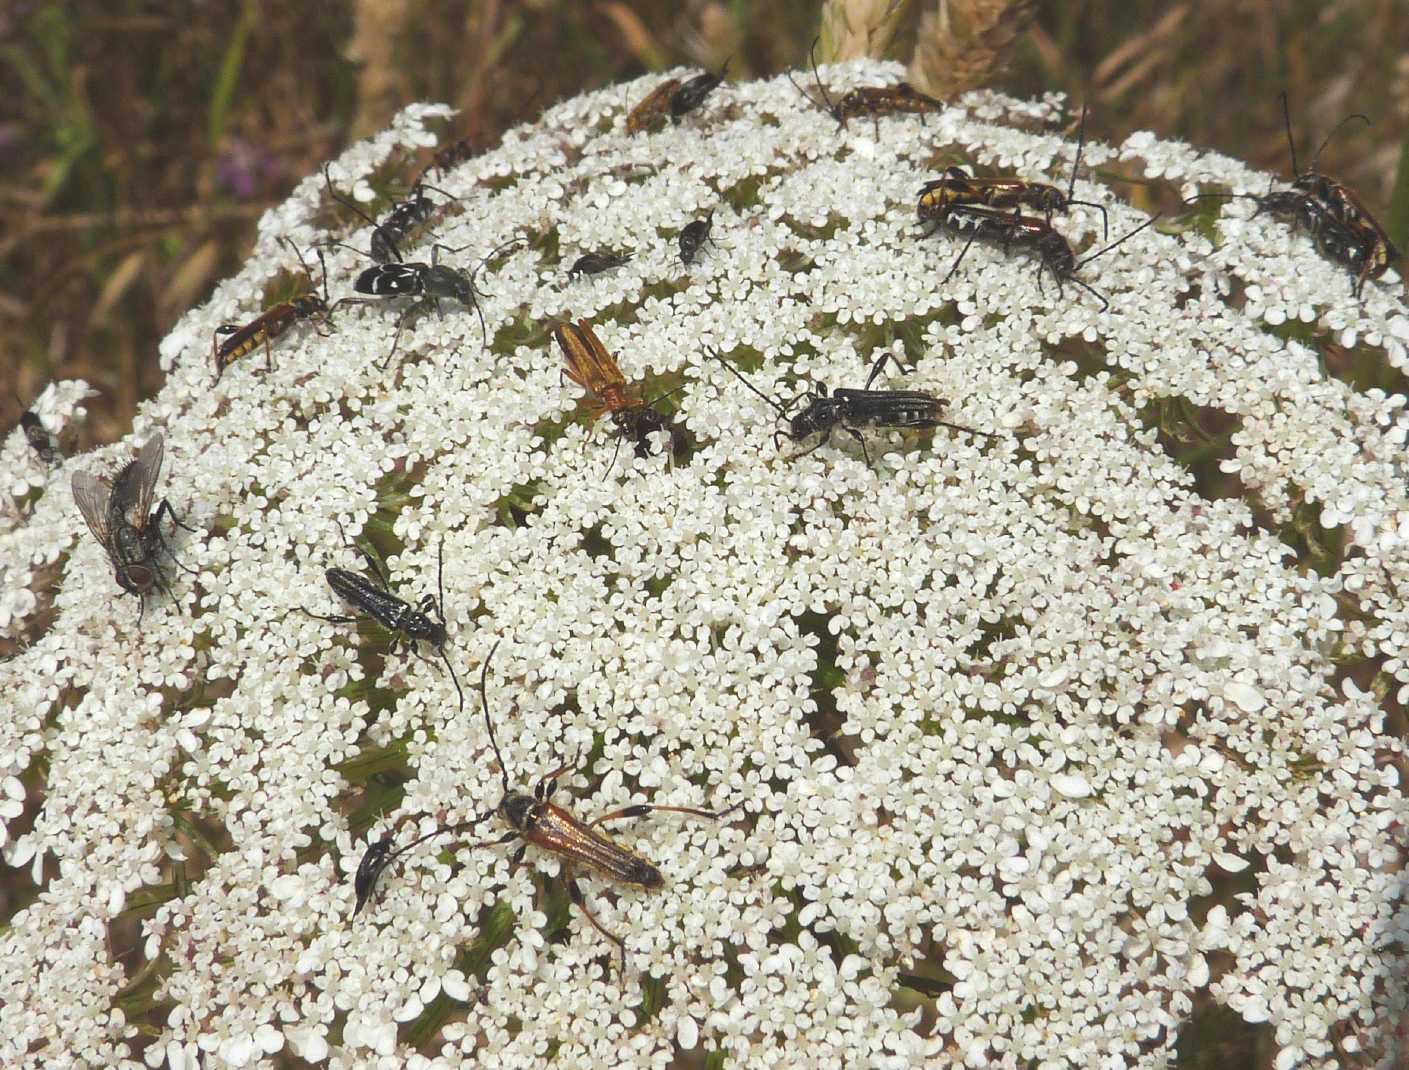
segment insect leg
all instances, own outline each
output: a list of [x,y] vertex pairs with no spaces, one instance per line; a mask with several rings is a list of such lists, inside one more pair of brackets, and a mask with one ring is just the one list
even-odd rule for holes
[[744,807],[744,801],[720,811],[714,811],[690,807],[647,804],[637,804],[622,808],[597,817],[588,823],[590,828],[611,821],[639,818],[653,812],[674,812],[707,819],[720,820]]
[[862,390],[870,390],[873,383],[880,374],[887,360],[891,360],[902,374],[906,369],[893,352],[888,350],[883,352],[873,365]]
[[624,942],[621,938],[607,930],[597,919],[587,905],[580,889],[575,879],[568,876],[567,887],[571,901],[583,914],[598,932],[617,946],[620,958],[620,971],[625,974],[625,951]]
[[943,287],[954,275],[967,252],[979,235],[978,227],[975,226],[972,233],[956,258],[949,272],[941,282],[939,286]]
[[177,517],[168,500],[164,499],[153,512],[149,520],[158,541],[159,546],[178,567],[192,575],[199,575],[199,570],[192,569],[181,563],[170,546],[166,538],[162,533],[160,525],[163,515],[169,516],[174,523],[188,531],[194,531],[195,529],[183,524]]
[[388,367],[398,348],[400,335],[407,319],[424,305],[425,301],[417,301],[408,306],[397,319],[395,334],[392,348],[380,366],[383,371]]
[[844,430],[855,438],[861,446],[863,453],[863,457],[868,467],[874,467],[870,461],[869,454],[864,436],[858,430],[845,426]]
[[559,776],[575,768],[578,761],[574,760],[547,774],[541,778],[535,786],[534,795],[540,801],[549,799],[556,789],[556,781]]
[[357,616],[349,615],[322,615],[314,613],[302,607],[296,607],[288,612],[298,611],[314,619],[321,620],[327,622],[343,624],[350,623],[357,623],[359,619]]
[[816,444],[803,451],[794,454],[788,459],[791,461],[808,455],[819,449],[829,441],[833,428],[829,426],[821,432],[822,436]]
[[[1066,280],[1072,282],[1093,295],[1101,302],[1102,306],[1101,311],[1104,312],[1108,310],[1110,306],[1108,299],[1098,291],[1089,285],[1073,276],[1068,276]],[[1059,287],[1062,278],[1058,275]]]

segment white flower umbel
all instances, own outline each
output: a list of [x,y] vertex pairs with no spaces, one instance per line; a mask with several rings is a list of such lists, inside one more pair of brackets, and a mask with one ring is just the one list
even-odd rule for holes
[[[297,263],[281,239],[369,243],[313,176],[261,223],[256,258],[163,343],[168,382],[123,442],[33,482],[4,446],[23,504],[0,531],[12,647],[0,671],[0,784],[11,915],[0,936],[3,1065],[358,1066],[648,1067],[719,1052],[725,1066],[1161,1067],[1206,1031],[1218,1004],[1268,1032],[1285,1067],[1390,1066],[1407,992],[1399,744],[1385,725],[1409,686],[1409,421],[1400,396],[1409,322],[1394,273],[1352,298],[1350,276],[1288,227],[1239,203],[1202,205],[1201,226],[1149,228],[1078,272],[1111,302],[1039,274],[1030,258],[978,243],[943,287],[962,239],[918,234],[916,190],[957,160],[1064,184],[1075,146],[1053,133],[1058,107],[975,93],[937,114],[835,124],[780,79],[724,86],[681,124],[630,138],[623,117],[655,78],[565,102],[435,183],[455,197],[403,251],[468,269],[500,242],[523,237],[478,274],[489,347],[474,311],[452,303],[406,322],[396,359],[382,369],[405,298],[342,309],[325,335],[306,322],[212,378],[211,331],[259,315],[268,281]],[[651,892],[580,876],[600,923],[625,939],[627,963],[566,901],[555,855],[431,840],[383,873],[378,895],[354,918],[352,875],[368,844],[394,828],[395,842],[491,811],[503,789],[479,709],[478,674],[498,641],[486,691],[513,786],[575,759],[555,799],[583,818],[636,802],[744,810],[721,824],[660,814],[610,829],[664,874]],[[171,595],[149,596],[142,621],[72,503],[71,471],[112,472],[160,428],[168,458],[157,488],[198,531],[172,533]],[[851,435],[774,446],[775,414],[718,362],[719,354],[767,394],[789,399],[814,384],[857,389],[883,351],[903,360],[878,383],[945,397],[952,423],[996,434],[868,432],[869,467]],[[587,319],[626,373],[689,433],[679,458],[619,449],[605,419],[588,429],[548,329],[562,319]],[[388,655],[385,631],[305,616],[343,613],[323,570],[363,567],[338,529],[376,545],[402,599],[444,592],[449,656],[468,703],[434,653]],[[1086,161],[1192,189],[1264,191],[1272,179],[1234,162],[1140,134],[1118,149],[1090,141]],[[424,107],[332,164],[333,182],[364,197],[413,166],[395,147],[427,145]],[[1146,220],[1110,187],[1081,180],[1076,196],[1106,206],[1113,238]],[[832,91],[900,80],[899,68],[864,62],[821,72]],[[1101,215],[1081,208],[1052,222],[1082,250],[1101,243]],[[624,267],[568,282],[565,269],[585,252],[632,253]],[[687,269],[675,242],[684,225],[712,214],[712,240]],[[326,255],[335,300],[369,262],[336,248]],[[467,841],[503,833],[492,816]]]

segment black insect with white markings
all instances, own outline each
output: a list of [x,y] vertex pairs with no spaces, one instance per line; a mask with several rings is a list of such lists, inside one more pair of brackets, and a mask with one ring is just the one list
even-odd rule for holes
[[161,468],[164,452],[164,437],[158,432],[151,437],[135,458],[121,469],[109,484],[88,472],[75,472],[71,481],[74,499],[94,536],[108,555],[119,587],[139,598],[139,626],[144,612],[146,595],[155,588],[171,595],[159,559],[163,552],[185,571],[195,573],[177,561],[161,531],[161,521],[165,517],[189,531],[194,530],[181,522],[166,499],[153,507],[155,485]]
[[[376,579],[375,583],[365,575],[347,569],[330,568],[325,571],[325,578],[336,595],[361,613],[371,617],[393,635],[388,652],[395,654],[400,647],[425,660],[419,649],[419,643],[425,642],[440,655],[451,677],[459,698],[459,711],[463,712],[463,692],[446,650],[448,635],[444,613],[443,560],[443,538],[438,551],[438,597],[428,594],[414,607],[391,592],[387,577],[371,554],[363,547],[353,544]],[[357,623],[357,615],[324,615],[301,609],[309,617],[335,623]]]
[[[318,253],[322,276],[322,295],[313,289],[270,308],[244,326],[229,324],[216,327],[212,339],[212,356],[217,382],[229,365],[262,345],[266,354],[266,367],[272,368],[271,344],[299,322],[316,319],[328,324],[335,309],[349,299],[330,306],[328,298],[326,265],[321,248]],[[311,274],[301,252],[293,242],[286,238],[285,242],[293,249],[311,283]],[[229,335],[217,345],[218,338]],[[316,328],[321,336],[326,334],[323,330]]]
[[684,264],[691,266],[706,241],[714,244],[710,236],[713,212],[706,217],[687,224],[681,231],[678,238],[681,259]]
[[569,280],[575,280],[584,275],[595,275],[624,265],[632,259],[631,254],[620,255],[616,254],[590,252],[579,257],[566,272]]
[[717,73],[705,72],[689,79],[672,92],[669,99],[669,111],[672,122],[677,122],[686,115],[700,107],[707,98],[725,79],[731,56]]
[[395,204],[385,220],[378,223],[356,204],[335,192],[330,179],[329,167],[325,164],[323,170],[327,190],[332,199],[357,215],[372,228],[369,252],[365,254],[380,265],[403,262],[400,246],[406,242],[415,228],[425,223],[440,206],[425,195],[425,190],[431,190],[453,201],[453,196],[418,179],[407,198]]
[[810,103],[833,117],[841,130],[846,128],[848,119],[868,114],[873,120],[875,135],[879,137],[879,117],[884,114],[908,113],[921,115],[922,121],[927,113],[942,110],[942,102],[919,91],[905,81],[892,86],[869,86],[853,88],[834,102],[821,80],[815,57],[816,47],[821,38],[814,38],[809,55],[817,87],[823,101],[817,100],[803,89],[793,78],[790,72],[784,72],[796,90]]
[[354,282],[354,291],[380,298],[403,297],[422,298],[406,308],[397,319],[393,346],[382,363],[383,368],[388,366],[398,347],[400,334],[405,323],[415,312],[430,307],[441,317],[440,299],[455,300],[476,312],[482,328],[482,343],[487,345],[487,329],[479,301],[489,294],[476,288],[474,280],[486,264],[505,249],[520,243],[523,239],[515,238],[498,246],[482,259],[473,271],[468,274],[462,270],[438,263],[441,250],[457,254],[464,249],[433,244],[431,262],[402,262],[378,264],[363,271]]
[[626,965],[624,940],[604,928],[587,905],[573,873],[582,867],[614,882],[652,891],[664,886],[664,876],[653,864],[597,829],[607,822],[638,818],[653,812],[671,812],[718,821],[743,808],[742,802],[718,812],[690,807],[637,804],[614,810],[586,823],[552,800],[558,777],[574,768],[575,763],[566,764],[540,778],[532,792],[513,790],[494,733],[487,699],[486,682],[489,666],[499,645],[497,640],[484,664],[479,687],[490,743],[501,772],[503,795],[495,810],[465,822],[428,832],[395,852],[388,852],[384,838],[369,846],[358,867],[357,880],[369,896],[378,877],[394,860],[422,842],[440,835],[468,832],[495,813],[509,826],[509,831],[498,838],[465,845],[463,850],[521,841],[511,863],[517,867],[530,845],[558,856],[571,901],[600,933],[618,947],[622,971]]
[[27,410],[21,415],[19,423],[29,445],[36,455],[47,465],[54,464],[62,459],[55,439],[45,427],[38,415],[31,410]]
[[[771,406],[787,426],[774,431],[775,447],[783,436],[798,443],[813,435],[821,435],[819,442],[794,456],[805,456],[826,444],[834,431],[840,429],[853,436],[860,443],[867,465],[871,464],[862,430],[881,428],[916,430],[944,427],[989,438],[998,438],[995,434],[956,425],[939,418],[947,403],[926,392],[907,390],[871,390],[888,359],[903,370],[894,354],[885,351],[873,364],[863,389],[838,388],[829,394],[825,384],[817,383],[785,406],[761,391],[719,354],[714,354],[721,364],[753,392]],[[789,413],[802,399],[808,399],[805,407],[794,416]]]

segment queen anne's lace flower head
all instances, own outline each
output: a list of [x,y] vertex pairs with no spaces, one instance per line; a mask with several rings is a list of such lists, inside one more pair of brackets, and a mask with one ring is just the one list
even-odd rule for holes
[[[624,115],[653,79],[567,101],[436,182],[455,197],[408,254],[464,267],[518,235],[476,278],[492,343],[458,304],[408,321],[393,365],[381,371],[402,301],[340,309],[326,337],[305,323],[212,381],[211,331],[258,315],[268,283],[338,223],[316,175],[262,220],[254,258],[162,343],[168,382],[123,443],[45,473],[4,443],[15,511],[0,527],[4,635],[15,651],[0,669],[0,841],[38,889],[0,934],[0,1063],[273,1067],[290,1056],[338,1067],[460,1065],[663,1066],[680,1052],[723,1053],[729,1066],[1167,1066],[1195,1008],[1215,1001],[1274,1031],[1281,1066],[1387,1065],[1406,995],[1400,851],[1406,809],[1384,712],[1409,689],[1409,535],[1404,400],[1351,373],[1372,366],[1402,385],[1409,321],[1390,274],[1353,300],[1348,276],[1287,227],[1235,201],[1179,233],[1151,227],[1078,272],[1112,307],[993,246],[975,245],[942,289],[962,238],[917,236],[915,191],[954,161],[1063,183],[1074,146],[1049,131],[1058,106],[974,93],[938,113],[837,126],[782,80],[724,86],[682,123],[629,137]],[[362,567],[338,527],[385,552],[393,589],[410,604],[444,587],[450,658],[470,686],[501,639],[485,690],[514,786],[575,759],[555,799],[583,818],[635,802],[745,809],[720,825],[660,815],[609,830],[663,872],[655,892],[581,878],[595,916],[625,940],[627,965],[566,901],[557,856],[431,841],[400,860],[354,919],[352,874],[368,844],[393,828],[399,841],[492,810],[503,791],[476,702],[463,713],[439,661],[385,653],[385,634],[304,615],[342,613],[322,570]],[[111,472],[160,428],[168,457],[160,488],[201,531],[175,537],[174,600],[153,599],[140,629],[67,489],[73,469]],[[775,413],[718,363],[722,356],[770,397],[857,386],[886,351],[907,367],[878,381],[947,398],[952,423],[997,434],[868,432],[869,468],[849,434],[774,448]],[[624,372],[688,434],[690,449],[618,452],[606,423],[585,427],[548,328],[587,320]],[[1262,193],[1269,176],[1143,133],[1114,148],[1090,141],[1086,162],[1201,188]],[[440,109],[417,107],[331,164],[332,182],[366,199],[401,146],[423,147]],[[1111,189],[1082,179],[1076,196],[1106,206],[1113,236],[1145,221]],[[822,71],[833,91],[900,79],[894,66],[862,63]],[[1099,213],[1081,208],[1052,222],[1081,249],[1101,241]],[[326,253],[334,300],[369,263],[341,247]],[[593,251],[633,254],[614,270],[569,281],[566,268]],[[682,266],[676,236],[706,216],[715,242]],[[45,410],[56,425],[83,395],[75,386]]]

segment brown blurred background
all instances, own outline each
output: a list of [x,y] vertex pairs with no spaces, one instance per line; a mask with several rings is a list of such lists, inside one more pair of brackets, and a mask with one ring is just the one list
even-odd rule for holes
[[[85,376],[103,392],[92,404],[92,440],[111,440],[126,431],[135,404],[161,386],[155,346],[176,318],[242,262],[260,213],[349,140],[376,130],[406,101],[447,100],[464,110],[447,136],[471,135],[483,147],[563,96],[680,63],[715,67],[731,55],[730,76],[744,79],[800,66],[821,23],[830,26],[824,47],[853,52],[889,42],[888,55],[908,61],[919,50],[933,90],[942,79],[981,80],[1022,96],[1059,88],[1092,103],[1092,135],[1114,141],[1141,127],[1221,150],[1286,173],[1289,163],[1276,93],[1288,89],[1303,163],[1339,118],[1363,110],[1374,122],[1346,126],[1327,149],[1321,167],[1357,186],[1401,245],[1409,227],[1409,168],[1400,163],[1409,122],[1409,57],[1395,45],[1409,40],[1409,7],[1400,0],[1188,0],[1080,0],[1043,4],[1033,0],[567,0],[355,0],[308,4],[247,0],[197,4],[132,0],[11,0],[0,16],[0,171],[0,370],[13,386],[0,404],[0,426],[8,426],[50,378]],[[840,32],[896,7],[884,33]],[[989,52],[1007,61],[995,72]]]

